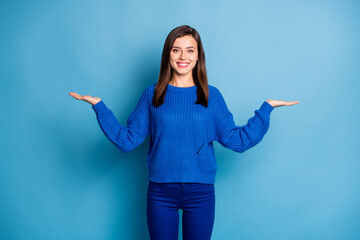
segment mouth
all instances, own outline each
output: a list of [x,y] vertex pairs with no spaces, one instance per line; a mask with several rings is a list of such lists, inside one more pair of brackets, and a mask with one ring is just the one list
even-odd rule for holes
[[183,68],[185,68],[191,63],[187,62],[176,62],[178,66],[178,67]]

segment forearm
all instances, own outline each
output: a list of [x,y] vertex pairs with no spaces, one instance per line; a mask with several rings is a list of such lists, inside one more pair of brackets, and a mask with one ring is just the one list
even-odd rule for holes
[[241,153],[256,145],[261,141],[268,130],[270,122],[270,114],[273,108],[268,102],[264,102],[260,108],[260,109],[255,111],[255,115],[249,119],[246,125],[242,126],[236,126],[233,119],[233,115],[229,115],[220,131],[218,133],[218,139],[220,143],[224,146],[233,150]]
[[128,134],[128,128],[125,126],[120,124],[115,116],[111,110],[107,108],[103,101],[101,101],[96,104],[92,106],[96,114],[98,122],[103,132],[110,141],[118,148],[123,152],[129,152],[132,148],[131,141],[129,141]]

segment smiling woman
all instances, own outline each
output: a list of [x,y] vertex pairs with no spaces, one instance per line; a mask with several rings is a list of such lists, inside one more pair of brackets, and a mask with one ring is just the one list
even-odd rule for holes
[[140,145],[148,135],[151,135],[146,161],[149,172],[149,181],[147,199],[147,220],[151,240],[172,240],[178,239],[179,209],[183,209],[183,239],[196,239],[207,240],[211,238],[215,214],[215,190],[214,185],[217,168],[213,144],[213,140],[236,152],[242,153],[260,142],[268,130],[270,122],[270,114],[275,107],[294,104],[299,102],[276,101],[269,99],[263,102],[261,106],[245,126],[236,126],[232,114],[229,110],[221,93],[216,87],[208,84],[205,62],[205,56],[200,36],[195,29],[187,25],[183,25],[172,30],[169,34],[164,45],[158,82],[150,85],[143,91],[137,104],[127,120],[127,126],[119,124],[115,116],[100,98],[87,95],[83,96],[75,93],[70,93],[74,98],[91,103],[101,129],[110,141],[123,152],[131,151]]

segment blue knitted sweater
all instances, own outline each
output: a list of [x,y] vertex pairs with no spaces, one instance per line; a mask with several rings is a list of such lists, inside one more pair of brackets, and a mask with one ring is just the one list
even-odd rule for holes
[[127,120],[127,126],[119,124],[113,113],[102,100],[94,105],[92,107],[96,114],[99,125],[107,138],[123,152],[127,152],[137,147],[150,135],[148,152],[146,160],[149,173],[149,180],[156,182],[183,182],[214,183],[217,167],[213,145],[213,141],[217,141],[225,147],[241,153],[254,146],[262,140],[269,127],[270,113],[274,108],[268,102],[264,101],[253,117],[249,119],[247,124],[243,126],[236,126],[232,114],[229,110],[221,93],[216,87],[209,85],[209,96],[207,108],[199,104],[195,104],[197,97],[197,86],[187,87],[178,87],[168,84],[163,105],[157,108],[152,105],[152,99],[156,83],[148,86],[141,95],[139,101]]

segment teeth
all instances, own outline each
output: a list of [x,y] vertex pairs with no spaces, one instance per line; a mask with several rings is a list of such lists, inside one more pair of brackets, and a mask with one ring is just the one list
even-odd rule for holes
[[188,64],[184,64],[178,63],[178,65],[183,65],[181,66],[190,65]]

